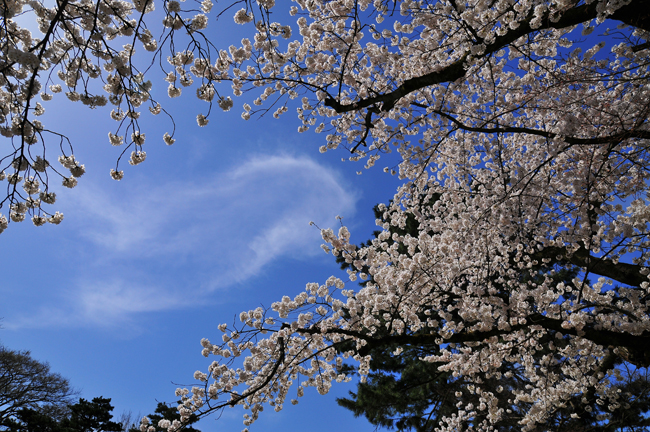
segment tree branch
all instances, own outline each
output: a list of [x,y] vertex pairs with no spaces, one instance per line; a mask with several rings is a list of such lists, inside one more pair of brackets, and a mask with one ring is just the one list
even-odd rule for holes
[[[469,54],[469,50],[459,59],[442,69],[421,76],[408,79],[393,91],[380,95],[359,100],[351,104],[342,104],[334,98],[326,98],[324,102],[325,106],[332,107],[338,114],[354,111],[378,104],[382,104],[381,111],[390,111],[399,99],[413,92],[432,85],[455,81],[465,76],[466,71],[464,65]],[[597,18],[597,2],[576,6],[563,13],[561,17],[554,22],[547,13],[540,27],[533,29],[530,25],[532,14],[519,24],[518,28],[495,38],[494,42],[486,46],[483,54],[475,57],[481,58],[498,51],[523,36],[545,29],[560,29],[570,27]],[[638,12],[647,10],[644,0],[633,0],[630,4],[621,8],[609,17],[635,27],[650,31],[650,12]]]
[[[556,138],[558,134],[546,131],[536,129],[521,127],[493,127],[489,128],[481,127],[474,127],[466,125],[449,114],[439,110],[431,111],[451,121],[455,125],[459,128],[465,131],[484,133],[488,134],[505,133],[520,133],[539,136],[550,139]],[[595,137],[591,138],[562,137],[563,141],[569,144],[576,145],[595,145],[613,143],[619,143],[629,138],[650,139],[650,131],[642,130],[632,130],[608,136]]]
[[564,247],[546,247],[541,251],[531,255],[532,259],[540,260],[544,258],[551,259],[555,261],[559,259],[565,259],[572,264],[586,269],[590,272],[612,279],[624,284],[636,287],[640,286],[642,282],[648,282],[648,278],[641,273],[642,266],[625,263],[614,263],[613,261],[591,256],[589,252],[583,247],[572,253],[571,253]]

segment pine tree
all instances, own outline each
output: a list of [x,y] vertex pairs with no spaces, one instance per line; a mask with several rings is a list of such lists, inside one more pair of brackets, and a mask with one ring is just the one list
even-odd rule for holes
[[95,397],[91,402],[82,398],[76,403],[68,405],[66,410],[62,413],[55,413],[50,410],[26,408],[19,411],[7,426],[6,432],[121,432],[123,428],[121,423],[113,421],[111,399],[102,397]]

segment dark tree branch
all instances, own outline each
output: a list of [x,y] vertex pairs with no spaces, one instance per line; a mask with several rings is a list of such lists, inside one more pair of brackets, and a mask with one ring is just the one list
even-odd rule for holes
[[[444,339],[444,343],[485,342],[494,337],[501,337],[523,330],[534,330],[538,326],[545,330],[583,338],[601,346],[611,348],[618,348],[617,352],[619,357],[637,366],[644,367],[650,366],[650,332],[646,331],[638,335],[624,333],[603,329],[597,329],[588,324],[579,330],[571,326],[563,326],[564,320],[550,317],[537,313],[527,316],[526,323],[514,325],[506,329],[494,329],[486,331],[463,331],[455,333]],[[365,341],[365,345],[355,351],[362,356],[371,354],[374,350],[396,345],[407,345],[424,347],[429,346],[440,346],[441,342],[440,334],[426,334],[390,335],[377,338],[359,331],[333,328],[324,332],[329,335],[337,334],[347,336]],[[298,330],[299,334],[323,334],[322,330],[316,326]]]
[[630,286],[639,287],[642,282],[648,282],[648,278],[641,273],[641,266],[621,262],[615,263],[610,260],[591,256],[589,252],[583,247],[570,254],[564,247],[546,247],[542,251],[532,254],[531,258],[536,260],[549,259],[554,261],[561,260],[566,260],[572,264],[582,268],[586,268],[591,272],[617,281]]
[[[374,105],[381,104],[381,111],[390,111],[399,99],[413,92],[432,85],[455,81],[465,76],[466,72],[464,65],[470,52],[467,52],[457,60],[441,70],[405,80],[400,86],[391,92],[359,100],[351,104],[344,105],[332,98],[326,98],[324,104],[339,113],[355,111]],[[549,13],[542,21],[542,25],[535,29],[531,28],[530,23],[532,16],[520,23],[518,28],[510,31],[504,35],[496,37],[494,42],[486,46],[484,52],[479,57],[485,57],[500,50],[521,37],[544,29],[562,29],[595,19],[597,15],[597,1],[571,8],[562,14],[558,20],[552,21]],[[650,13],[645,0],[633,0],[630,4],[617,10],[610,18],[638,28],[650,31]]]
[[[558,135],[554,133],[536,129],[521,127],[493,127],[489,128],[483,127],[474,127],[466,125],[449,114],[439,110],[431,111],[451,121],[457,127],[465,131],[476,132],[489,134],[506,133],[519,133],[539,136],[550,139],[556,138]],[[589,138],[568,137],[562,137],[563,142],[573,145],[596,145],[614,143],[619,143],[629,138],[650,139],[650,131],[644,130],[632,130],[613,135]]]

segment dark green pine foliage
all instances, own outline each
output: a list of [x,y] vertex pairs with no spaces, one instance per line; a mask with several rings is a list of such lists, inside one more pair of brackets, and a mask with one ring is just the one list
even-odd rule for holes
[[419,356],[431,354],[415,347],[407,347],[399,356],[392,356],[389,349],[372,351],[371,372],[366,383],[360,383],[356,393],[350,392],[350,398],[340,398],[336,401],[342,406],[352,411],[355,416],[364,416],[374,425],[390,429],[422,431],[430,430],[430,425],[438,423],[437,419],[441,416],[452,414],[457,400],[455,393],[457,387],[446,373],[442,373],[430,364],[418,360]]
[[121,424],[113,421],[111,412],[113,409],[110,398],[96,397],[90,402],[82,398],[78,403],[70,406],[70,415],[61,421],[62,432],[119,432],[123,429]]
[[[396,346],[385,345],[370,351],[372,358],[367,382],[358,384],[357,392],[350,392],[350,397],[336,399],[339,405],[348,409],[356,416],[365,416],[370,423],[378,427],[400,431],[433,432],[440,424],[442,418],[456,412],[460,400],[465,405],[469,402],[477,406],[481,402],[472,389],[476,384],[437,369],[442,365],[420,361],[422,357],[439,354],[439,346],[401,345],[402,353],[395,355]],[[559,432],[581,432],[650,431],[650,379],[647,369],[641,371],[631,368],[617,384],[621,390],[621,407],[614,411],[612,418],[607,422],[599,421],[598,415],[607,412],[607,407],[599,405],[594,394],[578,395],[563,407],[559,407],[541,430],[551,430]],[[519,421],[532,404],[520,403],[516,406],[509,403],[514,391],[525,389],[526,382],[519,364],[503,364],[499,375],[485,380],[479,384],[484,389],[500,395],[498,406],[508,413],[497,426],[497,431],[518,432],[522,426]],[[548,266],[539,266],[532,272],[521,276],[533,283],[549,277],[557,282],[568,282],[579,274],[579,269],[564,262],[558,262]],[[390,233],[418,235],[419,224],[414,216],[409,214],[402,228],[391,225]],[[565,342],[552,331],[548,331],[538,358],[548,354],[557,355],[548,348],[552,342],[559,349]],[[374,206],[375,217],[383,222],[390,222],[378,207]],[[352,267],[343,256],[338,256],[337,261],[344,270]],[[486,418],[478,415],[465,426],[469,428],[478,424]],[[352,373],[355,368],[344,364],[342,372]],[[375,338],[381,339],[383,331],[387,335],[386,327],[381,327]],[[548,371],[562,375],[561,370],[550,367]],[[440,197],[435,195],[425,206],[432,204]],[[605,370],[615,365],[611,360]],[[407,253],[407,248],[402,246],[401,253]],[[578,414],[580,418],[573,418],[571,414]],[[370,244],[372,240],[368,240],[363,246]],[[564,297],[569,298],[572,294],[567,293]],[[370,279],[360,284],[371,283]],[[504,288],[503,296],[508,295]],[[375,237],[381,232],[375,231]],[[583,396],[587,401],[587,410]]]
[[121,423],[112,421],[112,413],[113,407],[110,403],[111,398],[96,397],[91,402],[81,398],[77,403],[69,405],[65,413],[59,418],[46,410],[26,409],[20,410],[5,431],[11,432],[121,432],[123,428]]
[[27,408],[20,410],[15,417],[11,419],[4,426],[6,427],[0,429],[10,432],[62,432],[58,421],[54,418],[38,410]]

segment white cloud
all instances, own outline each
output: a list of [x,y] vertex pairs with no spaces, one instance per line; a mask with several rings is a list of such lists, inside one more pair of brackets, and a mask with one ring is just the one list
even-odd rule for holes
[[127,327],[132,331],[138,327],[134,319],[138,313],[181,308],[189,305],[184,297],[168,289],[158,290],[149,286],[144,286],[116,277],[109,281],[101,280],[81,281],[71,289],[65,290],[58,298],[50,297],[47,305],[41,304],[33,311],[26,315],[21,316],[9,320],[7,327],[11,329],[28,328],[72,327],[82,325],[97,325],[101,327]]
[[194,253],[197,246],[207,247],[208,238],[222,244],[254,243],[257,251],[263,238],[275,245],[266,251],[276,255],[288,252],[297,245],[306,246],[306,237],[311,237],[307,231],[316,232],[313,227],[308,227],[308,222],[313,219],[322,224],[331,224],[338,212],[353,214],[356,198],[352,192],[343,188],[335,174],[307,157],[271,156],[252,159],[226,173],[209,178],[191,179],[185,182],[172,182],[162,185],[142,185],[128,190],[126,194],[112,197],[100,191],[87,189],[76,196],[73,212],[87,212],[85,235],[95,243],[114,253],[141,254]]
[[49,315],[55,319],[66,316],[61,324],[88,323],[111,325],[127,320],[136,313],[183,308],[193,303],[205,301],[215,290],[227,289],[256,275],[271,263],[282,258],[304,259],[321,253],[319,231],[308,223],[313,220],[322,226],[334,226],[336,214],[351,216],[355,210],[356,197],[331,170],[306,157],[275,155],[250,159],[226,173],[161,184],[149,184],[145,181],[124,187],[112,195],[108,190],[86,185],[71,193],[75,202],[63,209],[68,223],[74,224],[80,249],[90,251],[83,259],[83,267],[75,269],[75,283],[64,295],[67,313]]

